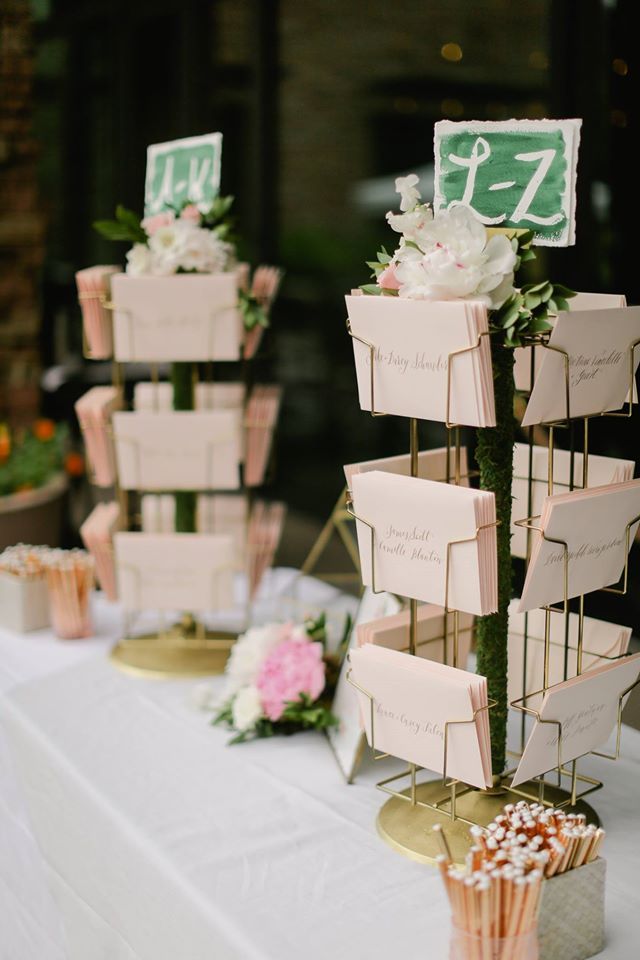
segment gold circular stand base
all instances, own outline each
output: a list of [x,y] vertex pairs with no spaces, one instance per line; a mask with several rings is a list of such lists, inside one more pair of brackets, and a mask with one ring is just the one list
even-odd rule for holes
[[[441,823],[449,845],[454,862],[462,864],[472,842],[469,832],[469,825],[460,820],[452,821],[447,813],[450,790],[443,787],[441,781],[432,781],[416,786],[416,799],[432,804],[444,802],[446,808],[441,812],[426,807],[414,806],[407,800],[391,797],[379,811],[376,825],[379,836],[396,851],[417,862],[432,864],[441,852],[433,826]],[[458,797],[456,804],[456,815],[480,825],[486,825],[498,815],[506,804],[515,803],[523,799],[522,795],[506,789],[499,791],[484,791],[472,790]],[[545,786],[545,799],[557,804],[566,800],[569,795],[565,790],[549,785]],[[579,801],[571,811],[586,814],[588,821],[599,825],[599,817],[590,805],[583,801]],[[538,783],[522,784],[522,791],[531,794],[531,803],[537,796]],[[408,797],[409,789],[402,794]]]
[[125,672],[152,678],[183,678],[221,674],[224,670],[232,646],[238,635],[231,632],[202,630],[190,617],[186,619],[167,633],[124,638],[111,651],[110,658],[117,667]]

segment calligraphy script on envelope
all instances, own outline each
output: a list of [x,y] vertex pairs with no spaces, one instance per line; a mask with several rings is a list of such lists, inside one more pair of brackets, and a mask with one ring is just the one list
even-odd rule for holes
[[449,607],[480,615],[497,610],[497,570],[495,526],[484,526],[495,522],[495,499],[493,493],[428,480],[373,471],[352,476],[353,507],[357,518],[357,533],[363,584],[443,606],[448,598]]
[[239,485],[239,466],[242,455],[241,411],[232,409],[213,411],[180,411],[155,413],[139,412],[123,412],[114,415],[113,422],[120,483],[123,489],[154,490],[181,490],[236,489]]
[[446,774],[483,789],[491,783],[491,771],[487,711],[475,712],[487,704],[485,678],[454,668],[370,644],[350,652],[353,679],[361,689],[356,689],[363,723],[368,740],[375,748],[438,773],[445,773],[445,732],[448,723],[447,742]]
[[513,787],[555,768],[558,763],[558,742],[560,738],[560,757],[562,763],[566,763],[604,745],[617,724],[620,696],[637,681],[640,671],[640,654],[635,654],[614,663],[603,664],[585,673],[550,688],[543,694],[528,698],[526,706],[539,712],[540,720],[553,722],[535,722],[513,780]]
[[[626,307],[626,296],[618,294],[578,292],[568,302],[570,312],[582,311],[605,310]],[[518,347],[514,351],[515,364],[514,374],[516,389],[520,391],[530,392],[532,388],[531,371],[531,354],[534,347]],[[533,370],[534,380],[538,375],[545,352],[544,347],[535,348],[534,372]],[[551,324],[555,326],[555,318],[552,314],[548,319]]]
[[239,360],[243,327],[238,307],[238,275],[234,272],[205,275],[188,274],[163,277],[132,277],[126,274],[116,274],[111,285],[114,308],[114,353],[116,361],[171,362],[180,361]]
[[627,557],[626,529],[629,524],[629,547],[633,541],[640,514],[640,479],[627,482],[581,490],[546,498],[539,523],[547,539],[538,531],[533,531],[533,546],[519,608],[521,612],[564,600],[564,580],[565,548],[568,568],[568,599],[617,583],[622,574]]
[[171,610],[210,611],[230,608],[233,604],[232,565],[230,561],[234,551],[233,537],[224,535],[188,534],[153,534],[125,532],[115,534],[114,539],[118,579],[119,597],[126,610]]
[[[548,481],[549,451],[547,447],[515,443],[513,457],[511,551],[513,557],[527,558],[528,532],[526,528],[516,525],[516,521],[541,514],[544,501],[549,492]],[[633,479],[635,461],[589,454],[588,459],[588,485],[592,487],[623,482]],[[570,491],[571,472],[573,467],[573,488],[582,488],[584,458],[583,454],[555,448],[553,452],[553,495]]]
[[[350,329],[352,335],[361,410],[371,410],[373,402],[377,412],[446,422],[447,416],[447,398],[450,397],[449,418],[451,422],[479,426],[495,425],[494,393],[488,337],[482,336],[488,329],[486,310],[481,304],[471,301],[428,302],[394,297],[357,295],[346,297]],[[372,351],[373,355],[373,399],[371,385]],[[448,372],[450,366],[451,382],[448,391]],[[454,357],[458,350],[467,350]]]
[[[630,391],[630,353],[633,343],[640,338],[640,307],[626,307],[618,309],[560,312],[549,340],[549,346],[563,350],[569,357],[569,393],[571,417],[595,415],[619,409],[623,404]],[[542,348],[543,357],[522,422],[523,426],[567,419],[565,357],[555,350]],[[635,350],[633,366],[634,374],[640,361],[640,350]]]

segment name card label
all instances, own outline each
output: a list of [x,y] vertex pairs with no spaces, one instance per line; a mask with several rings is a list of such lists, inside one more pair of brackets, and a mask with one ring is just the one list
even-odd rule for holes
[[575,195],[581,119],[564,120],[456,121],[443,120],[435,124],[434,137],[435,167],[435,210],[461,204],[470,207],[486,226],[533,230],[535,245],[566,246],[575,244]]
[[145,217],[168,209],[179,208],[189,202],[201,205],[207,205],[213,202],[219,192],[222,142],[222,133],[215,133],[150,145],[147,149],[147,162],[145,186]]

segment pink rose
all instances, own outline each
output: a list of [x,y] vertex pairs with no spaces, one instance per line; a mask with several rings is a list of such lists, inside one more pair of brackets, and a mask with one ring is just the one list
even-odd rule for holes
[[301,700],[301,694],[307,694],[313,702],[319,697],[325,687],[325,668],[322,644],[304,639],[286,639],[276,646],[262,664],[256,685],[260,693],[264,712],[271,721],[279,721],[288,703]]
[[392,261],[377,277],[377,282],[380,287],[384,289],[395,290],[399,290],[400,286],[400,283],[395,274],[395,265]]
[[144,229],[148,236],[152,236],[157,230],[163,227],[168,226],[174,221],[174,215],[171,211],[167,211],[142,219],[141,224],[142,228]]
[[198,207],[194,204],[187,204],[182,210],[180,214],[180,219],[198,224],[200,223],[201,215]]

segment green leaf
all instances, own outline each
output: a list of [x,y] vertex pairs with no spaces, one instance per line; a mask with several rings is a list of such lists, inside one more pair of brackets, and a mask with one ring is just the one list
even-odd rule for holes
[[531,292],[525,294],[524,299],[524,303],[526,307],[530,310],[532,310],[539,306],[542,301],[542,296],[538,293],[529,293]]
[[530,334],[540,333],[553,328],[551,323],[549,323],[546,319],[538,317],[533,317],[528,325],[527,332],[532,333]]
[[[556,306],[556,311],[570,311],[570,306],[567,300],[563,297],[556,294],[554,297],[554,301]],[[553,289],[557,290],[557,287]]]
[[382,295],[382,288],[376,284],[364,284],[359,287],[365,294],[370,295]]
[[553,285],[555,294],[556,294],[565,299],[570,299],[576,296],[576,292],[562,284],[554,283]]

